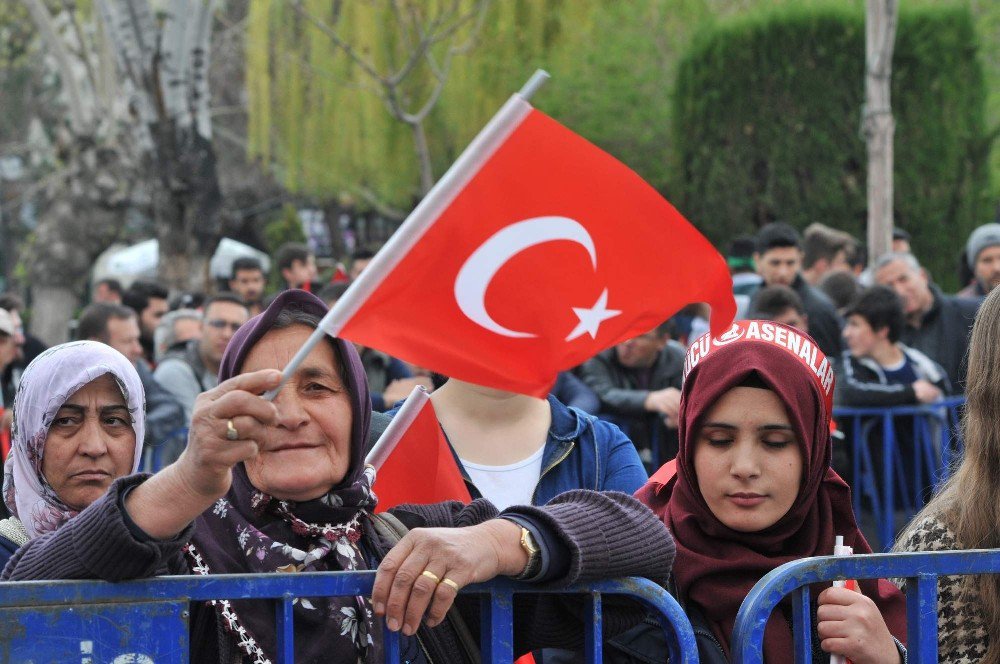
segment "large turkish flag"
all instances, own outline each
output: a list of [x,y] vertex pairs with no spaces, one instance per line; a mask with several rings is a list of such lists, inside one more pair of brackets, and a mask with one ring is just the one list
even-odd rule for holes
[[611,345],[650,330],[691,301],[712,304],[712,332],[722,333],[733,319],[735,310],[730,274],[720,253],[669,203],[625,165],[521,100],[506,138],[479,155],[473,166],[459,169],[457,184],[439,198],[433,217],[420,222],[419,228],[408,228],[417,211],[398,232],[408,240],[389,244],[394,255],[372,261],[361,296],[345,312],[355,309],[342,326],[327,331],[464,381],[537,396],[546,395],[558,372],[573,367]]

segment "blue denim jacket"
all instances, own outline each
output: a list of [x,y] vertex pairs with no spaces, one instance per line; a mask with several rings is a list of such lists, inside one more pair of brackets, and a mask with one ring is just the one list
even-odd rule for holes
[[[636,450],[629,438],[615,425],[564,405],[550,394],[548,400],[551,410],[551,423],[544,449],[540,477],[534,490],[532,504],[542,506],[559,494],[572,489],[584,489],[625,492],[631,495],[647,482],[648,477]],[[481,496],[465,470],[459,463],[462,474],[473,497]],[[394,417],[400,404],[386,414]]]

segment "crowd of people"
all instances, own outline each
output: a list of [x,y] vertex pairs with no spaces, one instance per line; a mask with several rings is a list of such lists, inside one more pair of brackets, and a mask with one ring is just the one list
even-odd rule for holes
[[[562,374],[546,400],[443,377],[373,349],[329,337],[312,351],[272,402],[262,397],[329,308],[371,261],[373,251],[358,252],[343,280],[319,281],[315,258],[305,245],[287,244],[273,257],[284,287],[268,297],[265,269],[254,259],[237,259],[224,292],[174,296],[156,283],[99,280],[75,324],[76,341],[49,348],[24,334],[20,318],[25,304],[11,294],[0,296],[0,369],[3,383],[4,503],[11,517],[0,521],[0,559],[6,580],[89,578],[115,580],[173,574],[378,569],[373,596],[301,600],[296,605],[296,661],[381,661],[381,622],[403,634],[407,661],[472,661],[468,624],[478,625],[478,605],[457,595],[463,586],[502,575],[548,585],[630,575],[649,577],[672,591],[696,627],[702,661],[728,662],[735,615],[748,590],[772,568],[800,557],[830,554],[837,535],[857,553],[869,552],[845,482],[834,468],[831,428],[834,405],[933,404],[947,396],[967,394],[964,456],[957,471],[897,541],[899,550],[1000,546],[995,529],[1000,446],[991,417],[999,408],[1000,224],[983,225],[969,236],[965,256],[969,279],[958,295],[945,295],[910,250],[906,233],[897,229],[892,251],[868,265],[860,240],[817,223],[804,230],[775,222],[732,242],[726,251],[739,313],[730,344],[710,343],[706,308],[700,304]],[[473,502],[402,506],[378,515],[365,455],[415,385],[425,386]],[[906,661],[905,605],[896,585],[871,580],[858,591],[826,588],[813,603],[816,655],[837,654],[857,663]],[[941,581],[940,648],[943,662],[999,661],[1000,585],[991,580]],[[193,607],[191,622],[196,661],[265,662],[274,656],[273,608],[269,602],[219,601]],[[578,661],[580,610],[574,603],[542,595],[522,598],[515,647],[548,663]],[[656,624],[630,603],[605,605],[606,661],[663,662],[667,647]],[[790,605],[767,623],[764,650],[768,662],[785,661],[792,641]],[[137,472],[154,447],[171,463],[152,475]]]

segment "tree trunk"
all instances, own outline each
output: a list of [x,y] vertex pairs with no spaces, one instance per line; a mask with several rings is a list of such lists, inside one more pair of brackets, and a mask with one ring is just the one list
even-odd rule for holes
[[128,195],[132,191],[134,172],[115,150],[105,146],[100,148],[84,139],[68,147],[64,154],[65,173],[45,190],[34,241],[25,256],[33,304],[31,331],[50,345],[68,340],[68,324],[81,301],[93,262],[100,253],[117,239],[123,225],[122,219]]
[[216,161],[211,142],[203,138],[191,127],[185,130],[176,130],[172,124],[166,123],[156,136],[157,148],[152,166],[157,172],[156,190],[153,195],[154,215],[159,243],[158,279],[168,288],[185,291],[211,291],[208,263],[218,243],[221,197],[215,165]]
[[30,289],[32,305],[32,311],[30,328],[31,334],[35,336],[48,346],[59,344],[70,340],[69,333],[69,324],[72,319],[72,313],[79,305],[80,300],[79,295],[74,288],[67,286],[54,286],[32,285]]
[[867,0],[866,27],[866,59],[865,102],[863,128],[866,139],[868,159],[867,195],[868,209],[868,225],[867,234],[870,264],[891,249],[894,204],[893,181],[893,142],[895,123],[892,115],[890,94],[892,58],[897,20],[897,0]]

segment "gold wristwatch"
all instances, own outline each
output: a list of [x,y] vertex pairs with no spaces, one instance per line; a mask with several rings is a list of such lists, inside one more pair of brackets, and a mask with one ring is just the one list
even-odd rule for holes
[[541,554],[539,549],[530,530],[521,525],[520,544],[522,548],[528,555],[528,561],[524,569],[520,574],[513,578],[517,580],[529,579],[537,575],[541,567]]

